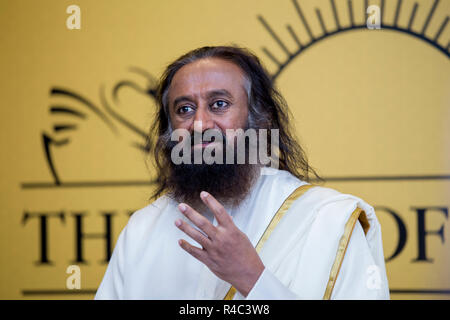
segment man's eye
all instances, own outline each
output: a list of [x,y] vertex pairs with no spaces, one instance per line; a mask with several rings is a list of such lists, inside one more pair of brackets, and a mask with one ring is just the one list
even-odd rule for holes
[[211,105],[211,108],[216,109],[224,108],[224,107],[228,106],[228,103],[227,102],[222,100],[219,100],[215,102]]
[[183,107],[178,108],[177,113],[182,114],[189,112],[192,110],[193,110],[193,108],[187,105],[185,106],[181,106]]

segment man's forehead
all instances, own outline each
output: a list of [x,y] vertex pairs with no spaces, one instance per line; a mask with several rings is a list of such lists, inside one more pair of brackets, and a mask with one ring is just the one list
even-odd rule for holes
[[235,94],[242,89],[244,82],[244,73],[238,66],[231,62],[215,58],[208,58],[199,60],[182,67],[174,76],[171,83],[169,95],[172,101],[176,95],[199,94],[205,94],[212,91],[225,90],[233,94]]

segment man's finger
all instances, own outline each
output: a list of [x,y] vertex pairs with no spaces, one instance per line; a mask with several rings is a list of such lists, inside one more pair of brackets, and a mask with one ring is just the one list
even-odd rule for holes
[[205,264],[206,264],[207,258],[208,257],[206,251],[194,246],[193,246],[186,241],[181,239],[178,242],[181,248],[183,249],[195,258]]
[[216,229],[212,223],[206,218],[195,210],[186,204],[182,203],[178,206],[181,212],[195,225],[206,234],[209,238],[213,239],[215,235],[216,231]]
[[207,249],[210,247],[211,241],[209,238],[198,230],[192,227],[192,226],[180,219],[175,220],[175,225],[181,230],[198,243],[204,248]]
[[229,224],[232,220],[230,215],[228,214],[226,210],[219,201],[218,201],[210,194],[205,191],[200,192],[200,196],[202,200],[211,210],[214,214],[217,220],[220,225],[225,226]]

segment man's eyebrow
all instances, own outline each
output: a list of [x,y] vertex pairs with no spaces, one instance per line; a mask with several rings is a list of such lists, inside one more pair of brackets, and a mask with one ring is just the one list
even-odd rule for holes
[[214,90],[208,91],[206,95],[208,99],[216,96],[226,96],[228,98],[232,99],[233,97],[231,93],[225,89],[217,89],[219,90]]
[[[207,91],[206,96],[209,100],[213,97],[220,96],[224,96],[230,99],[234,98],[233,97],[231,93],[228,90],[224,89],[219,89],[215,90]],[[185,96],[180,96],[175,99],[173,103],[174,107],[180,103],[181,102],[185,101],[189,101],[193,102],[195,100],[193,96],[187,95],[183,95]]]
[[174,107],[178,104],[183,101],[189,101],[193,102],[194,100],[195,99],[191,96],[187,95],[185,96],[180,96],[175,99],[173,103],[173,107]]

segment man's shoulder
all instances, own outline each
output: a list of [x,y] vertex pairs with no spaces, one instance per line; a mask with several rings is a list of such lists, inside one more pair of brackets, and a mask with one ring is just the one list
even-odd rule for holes
[[309,194],[313,194],[319,200],[323,200],[331,198],[342,194],[341,192],[332,188],[314,184],[309,182],[305,180],[300,179],[288,171],[269,167],[264,167],[266,168],[262,168],[261,175],[265,178],[268,183],[273,184],[286,185],[290,185],[293,190],[299,187],[306,185],[312,185],[313,187]]
[[[329,216],[330,219],[346,218],[351,213],[358,208],[362,209],[368,217],[373,218],[375,213],[372,206],[360,197],[331,187],[299,180],[302,183],[290,193],[295,197],[290,206],[295,210],[310,211],[314,216],[321,215]],[[296,189],[306,187],[306,190],[295,193]]]
[[360,221],[364,228],[365,234],[370,229],[370,235],[377,231],[380,227],[375,211],[374,207],[361,197],[348,193],[342,192],[332,188],[318,185],[314,185],[309,191],[308,189],[309,194],[305,196],[304,200],[309,206],[316,220],[330,225],[334,225],[338,228],[350,220],[351,216],[355,216]]
[[164,195],[142,208],[137,210],[133,212],[127,224],[127,228],[139,229],[140,228],[147,228],[149,225],[154,223],[161,215],[170,204],[171,202],[170,198]]
[[345,194],[335,189],[330,187],[326,187],[321,185],[317,185],[313,183],[312,184],[308,183],[308,185],[311,185],[310,195],[314,197],[318,203],[335,201],[342,197]]

